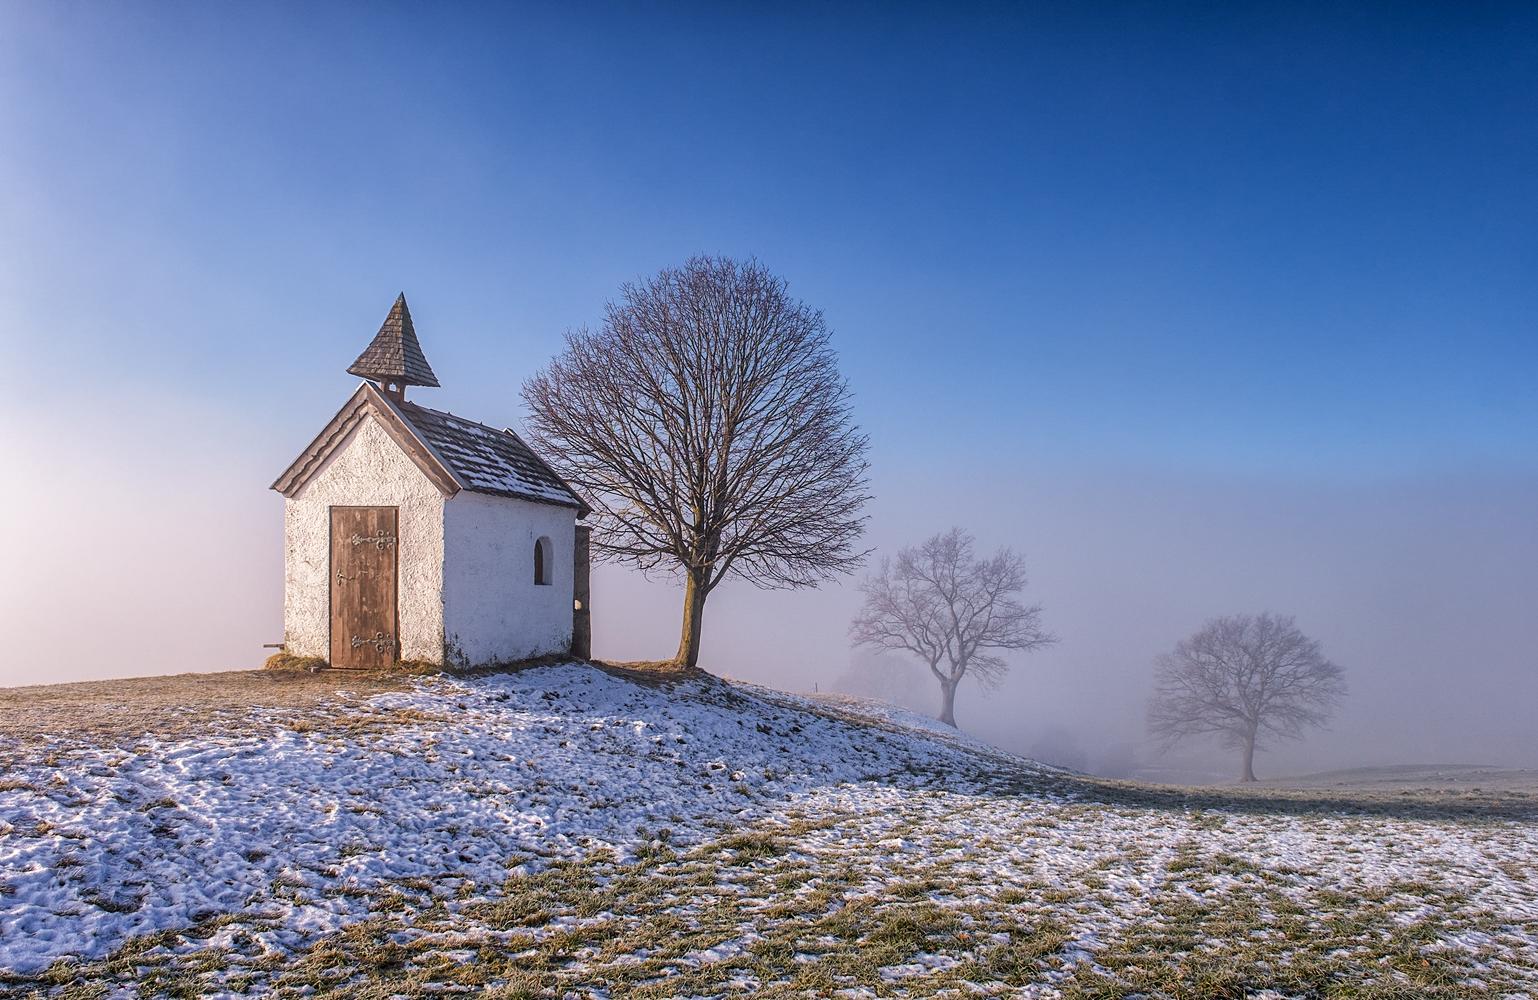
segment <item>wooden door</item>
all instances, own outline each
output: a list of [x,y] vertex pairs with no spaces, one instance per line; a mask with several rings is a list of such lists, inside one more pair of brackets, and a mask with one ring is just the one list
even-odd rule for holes
[[398,507],[332,507],[330,511],[331,627],[331,666],[335,668],[387,668],[395,662],[399,648],[397,601]]

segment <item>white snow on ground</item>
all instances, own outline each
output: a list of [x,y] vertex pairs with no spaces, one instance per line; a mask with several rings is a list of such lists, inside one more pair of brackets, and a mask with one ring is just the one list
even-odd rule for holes
[[[960,907],[1017,886],[1054,905],[1072,938],[1035,996],[1076,967],[1092,968],[1106,942],[1157,916],[1152,900],[1175,891],[1213,899],[1258,879],[1301,904],[1330,889],[1354,897],[1385,887],[1397,921],[1414,924],[1431,910],[1414,885],[1430,886],[1486,928],[1443,938],[1432,946],[1476,955],[1481,966],[1521,980],[1538,964],[1538,899],[1531,870],[1537,840],[1531,823],[1420,821],[1380,816],[1299,816],[1110,805],[1053,794],[998,794],[991,780],[1047,771],[922,719],[869,703],[808,699],[749,686],[704,682],[645,687],[575,664],[468,681],[431,680],[409,694],[387,694],[317,724],[274,714],[275,726],[198,739],[141,742],[130,748],[77,747],[0,774],[0,966],[31,974],[62,956],[102,958],[130,937],[228,912],[282,918],[256,944],[286,953],[369,913],[369,892],[412,877],[466,900],[493,896],[510,871],[607,845],[622,858],[658,837],[682,843],[713,836],[723,824],[777,823],[794,814],[840,816],[838,824],[798,835],[793,856],[861,873],[850,900],[943,870],[956,887],[936,904]],[[730,961],[772,928],[750,922],[679,961],[684,966]],[[956,967],[968,953],[925,951],[881,970],[883,980],[900,984]],[[467,923],[453,931],[453,948],[495,932]],[[1000,946],[977,927],[976,950]],[[1200,880],[1185,881],[1196,864],[1207,866]]]
[[[1384,887],[1434,886],[1439,894],[1460,898],[1463,916],[1483,915],[1502,928],[1499,938],[1479,933],[1450,936],[1431,947],[1475,952],[1513,978],[1538,980],[1538,888],[1533,881],[1538,834],[1524,823],[1465,825],[1374,817],[1201,814],[1121,807],[1052,796],[988,796],[881,788],[868,783],[829,793],[823,803],[830,811],[862,817],[857,832],[847,828],[805,834],[801,848],[810,855],[839,855],[865,873],[864,894],[873,899],[889,896],[892,885],[943,869],[947,878],[972,889],[944,896],[948,908],[980,903],[1007,887],[1051,887],[1063,898],[1056,912],[1072,931],[1061,965],[1092,964],[1104,941],[1157,918],[1156,898],[1173,890],[1211,904],[1256,887],[1258,873],[1288,875],[1282,894],[1305,906],[1322,890],[1359,898]],[[1431,915],[1420,899],[1404,891],[1386,906],[1402,923]],[[1200,874],[1200,893],[1181,883],[1182,861],[1219,858],[1218,871]],[[944,958],[917,956],[918,964],[884,968],[883,976],[895,980],[943,967]],[[920,832],[893,839],[891,829],[916,827]]]
[[286,931],[266,944],[279,948],[367,915],[369,902],[358,892],[392,878],[455,876],[493,887],[527,856],[562,855],[602,843],[625,850],[665,829],[680,843],[702,835],[709,823],[774,815],[789,794],[872,778],[912,787],[1017,760],[957,734],[944,743],[924,733],[882,732],[794,710],[812,702],[758,688],[694,681],[664,688],[636,685],[585,666],[570,665],[462,682],[436,679],[413,693],[374,696],[352,735],[292,718],[273,734],[140,742],[132,750],[84,746],[58,755],[53,765],[17,766],[5,772],[0,806],[0,965],[27,974],[64,955],[95,959],[111,952],[129,936],[187,925],[212,914],[257,909],[281,919]]

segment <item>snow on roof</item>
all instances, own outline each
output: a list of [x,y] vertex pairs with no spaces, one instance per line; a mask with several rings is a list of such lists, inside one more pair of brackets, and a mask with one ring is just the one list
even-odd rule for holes
[[419,437],[429,444],[465,488],[474,492],[511,497],[585,509],[585,505],[569,486],[510,429],[496,430],[486,425],[409,402],[394,404]]

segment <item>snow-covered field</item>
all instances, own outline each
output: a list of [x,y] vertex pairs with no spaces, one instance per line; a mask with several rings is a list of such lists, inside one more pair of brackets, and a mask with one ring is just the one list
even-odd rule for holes
[[708,680],[650,687],[572,664],[471,680],[425,679],[414,692],[346,699],[326,714],[265,713],[208,737],[79,747],[59,738],[0,772],[0,958],[11,992],[103,990],[176,995],[421,995],[489,989],[502,996],[908,995],[1313,996],[1374,981],[1385,995],[1525,995],[1538,981],[1538,885],[1531,823],[1265,811],[1243,803],[1207,812],[1152,804],[1027,763],[906,712],[847,699],[812,699]]

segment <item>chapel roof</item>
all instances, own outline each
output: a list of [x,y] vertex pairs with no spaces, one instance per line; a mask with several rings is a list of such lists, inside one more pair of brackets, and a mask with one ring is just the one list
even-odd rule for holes
[[325,465],[328,459],[345,444],[355,426],[371,416],[445,496],[455,496],[460,490],[575,508],[579,519],[587,516],[591,510],[573,489],[511,429],[501,430],[444,412],[391,398],[372,383],[364,382],[309,446],[271,487],[293,499]]
[[403,292],[398,297],[373,341],[348,369],[348,373],[372,380],[438,388],[439,384],[421,349]]
[[586,507],[571,488],[511,429],[497,430],[487,425],[409,402],[394,402],[395,406],[424,440],[430,444],[467,490],[570,506]]

